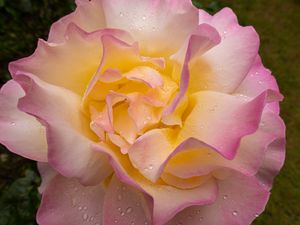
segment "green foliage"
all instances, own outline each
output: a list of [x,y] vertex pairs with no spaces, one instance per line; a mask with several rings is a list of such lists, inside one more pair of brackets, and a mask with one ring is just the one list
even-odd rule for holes
[[36,211],[40,201],[40,196],[37,190],[38,185],[39,187],[40,179],[37,173],[35,163],[29,160],[17,156],[7,152],[4,147],[0,145],[0,225],[35,225],[35,217]]

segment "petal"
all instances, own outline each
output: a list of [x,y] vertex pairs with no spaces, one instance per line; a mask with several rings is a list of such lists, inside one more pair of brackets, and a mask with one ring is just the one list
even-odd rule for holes
[[[191,60],[195,57],[201,55],[208,50],[216,45],[220,42],[220,37],[217,31],[212,27],[206,24],[201,24],[203,25],[198,26],[194,34],[192,34],[188,40],[187,47],[184,46],[177,54],[173,56],[174,60],[182,63],[182,69],[180,77],[180,90],[173,100],[169,107],[165,110],[164,115],[166,116],[174,111],[186,93],[190,85],[190,72],[189,65]],[[182,52],[186,52],[183,54]]]
[[273,179],[278,173],[282,167],[285,159],[285,147],[286,143],[285,136],[285,126],[282,120],[277,114],[270,110],[266,110],[264,113],[265,120],[261,124],[262,129],[264,129],[264,132],[272,133],[276,137],[273,142],[268,145],[260,168],[256,175],[262,184],[267,190],[271,190]]
[[105,20],[101,2],[100,0],[95,0],[91,1],[85,0],[77,0],[76,2],[77,6],[76,10],[68,15],[58,20],[57,22],[53,23],[50,29],[48,40],[50,42],[58,43],[64,41],[67,28],[69,24],[73,23],[82,29],[87,32],[91,32],[105,27]]
[[102,185],[90,186],[84,186],[74,179],[66,178],[57,174],[48,184],[43,192],[42,201],[37,214],[37,222],[41,225],[56,225],[60,224],[69,225],[83,225],[89,223],[100,225],[102,224],[102,210],[105,192]]
[[[282,133],[283,129],[281,119],[277,116],[264,110],[259,127],[255,133],[242,137],[238,150],[233,160],[229,160],[220,155],[215,149],[208,147],[200,149],[201,146],[193,146],[178,154],[171,158],[164,171],[176,176],[186,178],[208,174],[220,168],[229,168],[238,171],[243,174],[249,176],[254,176],[261,168],[262,164],[265,159],[265,153],[270,147],[274,141],[284,136]],[[280,160],[273,161],[274,167],[278,167],[282,166],[282,160],[285,157],[278,155]]]
[[130,80],[135,80],[144,82],[146,84],[152,88],[155,88],[163,85],[163,80],[159,72],[149,67],[135,67],[135,68],[128,72],[124,74],[125,77]]
[[184,210],[175,216],[167,225],[179,224],[194,225],[198,224],[213,225],[233,225],[231,224],[240,225],[244,225],[249,224],[263,211],[270,193],[262,188],[254,177],[250,177],[244,176],[238,173],[232,173],[230,176],[223,180],[218,180],[218,198],[213,204],[205,206],[193,206]]
[[105,156],[94,152],[90,149],[90,145],[95,135],[90,131],[88,121],[80,111],[80,97],[69,90],[54,86],[47,83],[30,74],[17,74],[15,78],[18,83],[22,86],[26,94],[19,102],[20,109],[33,115],[40,119],[47,128],[48,154],[49,164],[65,176],[70,177],[78,177],[83,184],[96,184],[107,176],[112,172]]
[[210,17],[205,16],[200,18],[200,23],[208,24],[216,28],[219,33],[223,35],[223,38],[220,44],[211,49],[192,63],[190,67],[191,78],[189,90],[191,93],[201,90],[212,90],[229,93],[235,90],[246,76],[250,69],[258,53],[259,43],[259,38],[253,27],[242,27],[238,25],[235,14],[229,9],[227,8],[222,10],[214,16]]
[[14,62],[10,63],[9,68],[13,78],[17,72],[22,72],[35,74],[37,76],[41,79],[51,84],[66,88],[80,95],[84,93],[89,82],[97,70],[102,56],[102,45],[99,39],[105,34],[119,35],[123,36],[124,32],[113,30],[102,30],[98,32],[88,34],[83,31],[74,24],[69,24],[67,32],[66,39],[63,43],[57,44],[46,42],[42,40],[38,41],[38,46],[34,54],[26,58],[21,59]]
[[267,93],[263,93],[251,101],[241,98],[216,92],[203,91],[191,96],[190,113],[188,114],[183,127],[179,134],[179,139],[183,141],[188,138],[193,137],[210,145],[217,149],[218,152],[226,158],[233,159],[236,153],[236,151],[240,143],[240,139],[245,135],[253,133],[258,127],[260,120],[262,111],[265,104]]
[[[133,0],[129,2],[124,0],[103,0],[103,5],[107,26],[108,27],[123,29],[131,33],[141,45],[142,52],[152,55],[168,55],[175,52],[179,48],[190,33],[197,25],[197,10],[189,0],[164,0],[160,1],[144,0],[146,1]],[[174,34],[173,38],[170,39],[170,34]]]
[[113,151],[103,144],[98,144],[94,146],[95,151],[99,151],[107,154],[110,159],[111,164],[118,178],[123,182],[133,186],[142,191],[146,193],[152,198],[153,204],[153,225],[162,225],[164,224],[177,213],[183,209],[192,205],[203,205],[211,203],[215,200],[215,195],[217,191],[216,186],[215,180],[211,179],[206,182],[202,185],[196,188],[185,190],[179,189],[168,185],[160,184],[153,185],[153,183],[146,180],[138,173],[134,169],[128,159],[124,158],[118,151]]
[[108,190],[105,196],[103,208],[104,208],[104,225],[110,225],[115,223],[120,225],[139,224],[151,224],[151,220],[150,205],[149,199],[143,193],[136,189],[128,185],[121,183],[116,176],[113,176],[107,189]]
[[4,145],[11,151],[24,157],[34,160],[43,162],[47,162],[47,151],[46,130],[36,118],[26,113],[19,110],[17,106],[19,99],[23,97],[25,94],[20,85],[13,80],[9,80],[6,84],[2,86],[0,93],[0,103],[1,107],[0,112],[0,142]]
[[[255,97],[267,90],[272,90],[278,92],[279,92],[279,89],[275,79],[272,75],[270,70],[266,69],[263,65],[260,57],[258,56],[257,56],[255,61],[252,66],[249,72],[243,81],[239,86],[234,92],[236,94],[243,95],[251,97]],[[276,102],[269,104],[271,108],[275,113],[279,114],[279,104]]]

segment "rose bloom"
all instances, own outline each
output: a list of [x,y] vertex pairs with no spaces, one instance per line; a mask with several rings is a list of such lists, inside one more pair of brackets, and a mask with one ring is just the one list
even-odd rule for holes
[[11,63],[8,67],[13,78],[1,88],[0,103],[0,142],[13,152],[38,162],[42,183],[39,190],[42,194],[42,201],[37,214],[37,222],[41,225],[181,225],[249,225],[264,209],[268,200],[273,179],[283,165],[285,154],[285,127],[279,115],[279,102],[282,98],[275,80],[270,71],[264,67],[258,54],[259,38],[253,27],[243,27],[238,24],[236,15],[227,7],[213,16],[195,8],[189,0],[77,0],[76,10],[53,24],[47,41],[39,40],[36,51],[30,56]]

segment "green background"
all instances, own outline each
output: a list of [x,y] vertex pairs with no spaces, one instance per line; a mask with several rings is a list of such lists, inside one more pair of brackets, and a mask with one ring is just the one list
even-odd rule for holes
[[[207,1],[195,0],[194,4],[213,13],[226,6],[231,7],[237,14],[241,25],[253,25],[259,33],[261,40],[261,46],[260,50],[265,66],[271,69],[278,82],[285,99],[281,105],[281,114],[287,126],[287,156],[285,166],[275,181],[270,200],[265,211],[253,224],[258,225],[300,225],[300,76],[299,72],[300,13],[300,0],[237,0]],[[72,0],[0,0],[0,81],[1,85],[10,78],[6,68],[8,62],[31,54],[35,49],[38,37],[46,39],[51,24],[56,20],[74,9],[74,4]],[[40,181],[34,162],[22,158],[8,152],[4,147],[0,145],[0,225],[35,225],[35,215],[40,199],[37,189]]]

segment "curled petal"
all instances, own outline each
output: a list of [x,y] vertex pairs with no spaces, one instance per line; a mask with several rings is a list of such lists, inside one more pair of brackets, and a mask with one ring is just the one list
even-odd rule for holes
[[16,74],[15,80],[22,86],[26,94],[19,102],[19,108],[26,112],[36,116],[46,126],[48,149],[48,163],[65,176],[79,178],[82,183],[89,184],[97,184],[112,172],[105,156],[94,152],[90,148],[92,141],[95,137],[93,133],[89,130],[89,124],[84,116],[80,111],[80,97],[69,90],[54,86],[42,81],[33,75],[27,74]]
[[259,38],[253,27],[243,27],[239,26],[234,13],[229,8],[225,8],[212,17],[208,15],[204,12],[200,10],[200,23],[208,24],[216,28],[223,37],[221,43],[208,51],[204,55],[193,62],[190,67],[191,73],[191,85],[188,90],[193,93],[202,90],[212,90],[227,93],[233,92],[239,85],[246,76],[250,69],[258,53],[259,43]]
[[232,174],[225,179],[218,181],[218,197],[214,203],[206,206],[193,206],[184,210],[175,216],[167,225],[179,224],[182,223],[188,225],[196,225],[200,224],[211,225],[225,225],[240,224],[238,225],[247,224],[251,224],[254,219],[264,210],[266,203],[269,197],[269,192],[263,189],[254,177],[248,177],[232,171]]
[[18,102],[25,94],[19,84],[13,80],[9,80],[1,89],[0,94],[0,103],[1,107],[0,112],[0,142],[13,152],[23,156],[30,159],[42,162],[47,162],[47,148],[46,133],[45,128],[35,117],[28,114],[18,109]]

